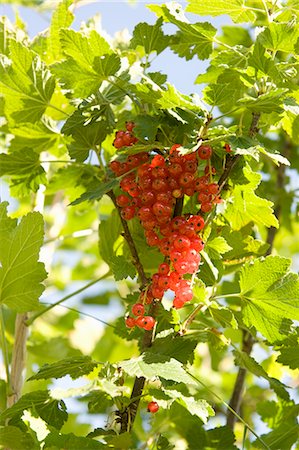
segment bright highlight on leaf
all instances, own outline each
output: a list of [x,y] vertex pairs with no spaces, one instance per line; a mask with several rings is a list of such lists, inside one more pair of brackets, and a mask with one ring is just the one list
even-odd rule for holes
[[253,326],[261,333],[265,336],[268,341],[272,343],[283,339],[288,333],[288,327],[284,327],[284,323],[286,319],[299,320],[299,277],[294,273],[290,272],[290,268],[291,260],[277,256],[269,256],[264,259],[259,259],[252,263],[245,264],[241,271],[240,278],[240,284],[244,321],[248,327]]
[[39,304],[38,300],[44,289],[42,282],[46,277],[46,272],[44,268],[44,264],[38,261],[40,248],[43,242],[44,230],[43,220],[41,214],[36,212],[30,213],[22,219],[18,225],[13,221],[8,218],[6,210],[7,206],[6,201],[0,205],[0,230],[1,244],[0,259],[1,263],[0,274],[0,302],[5,304],[12,309],[18,312],[25,312],[34,310],[38,308]]

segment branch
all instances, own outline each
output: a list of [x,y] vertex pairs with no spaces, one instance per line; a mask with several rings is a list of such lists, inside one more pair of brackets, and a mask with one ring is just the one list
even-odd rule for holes
[[134,242],[126,220],[122,218],[121,212],[121,208],[117,204],[115,195],[113,191],[109,191],[107,194],[111,199],[117,210],[121,221],[124,232],[123,235],[129,247],[132,257],[132,261],[137,271],[139,277],[141,281],[142,287],[145,287],[148,283],[148,279],[145,273],[141,262]]
[[11,369],[10,380],[10,393],[7,399],[7,407],[11,407],[17,402],[21,395],[21,391],[23,384],[23,371],[26,365],[26,344],[29,330],[26,324],[26,320],[28,319],[28,313],[23,313],[21,314],[17,314],[15,324],[15,339],[13,348]]
[[[237,377],[235,381],[233,392],[229,403],[229,407],[227,413],[227,423],[226,421],[227,426],[233,430],[237,417],[235,413],[239,414],[242,399],[242,395],[244,390],[245,379],[247,371],[245,368],[240,367],[238,371]],[[250,355],[254,342],[252,335],[248,331],[243,331],[243,336],[242,351]]]
[[[238,413],[241,405],[242,398],[247,370],[240,367],[235,381],[234,388],[229,404],[232,409]],[[284,189],[285,183],[285,166],[281,165],[277,168],[277,177],[276,181],[277,193]],[[272,253],[274,241],[277,231],[276,227],[270,227],[268,230],[267,238],[266,242],[270,245],[265,255],[266,257]],[[249,332],[243,333],[243,351],[250,355],[254,341]],[[253,137],[258,131],[258,122],[261,114],[256,113],[253,114],[252,121],[249,132],[250,137]],[[227,426],[233,429],[237,417],[229,409],[227,412]],[[281,205],[277,202],[274,213],[278,220],[281,212]],[[290,143],[287,141],[285,150],[289,150]]]
[[[236,155],[232,156],[228,154],[227,157],[225,167],[223,172],[218,182],[219,190],[219,192],[221,192],[225,185],[229,177],[232,170],[238,161],[240,159],[241,155]],[[261,113],[253,113],[252,115],[252,119],[250,127],[248,131],[248,133],[249,137],[253,138],[258,132],[258,124],[260,117]]]
[[[277,168],[276,188],[276,192],[280,195],[280,193],[285,191],[285,176],[286,166],[281,164]],[[268,230],[267,238],[266,242],[270,245],[266,253],[266,257],[272,253],[274,242],[275,237],[277,233],[278,229],[274,227],[270,227]],[[274,214],[279,221],[281,213],[281,205],[279,201],[277,201],[274,210]],[[282,155],[287,157],[291,147],[291,143],[288,139],[285,143],[285,147]]]

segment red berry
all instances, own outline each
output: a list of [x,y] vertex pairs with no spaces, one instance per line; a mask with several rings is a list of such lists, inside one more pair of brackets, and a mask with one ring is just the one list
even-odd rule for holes
[[127,131],[122,138],[123,142],[125,146],[128,146],[132,145],[133,141],[133,137],[130,132]]
[[126,123],[126,127],[127,131],[132,132],[133,128],[135,127],[135,123],[131,121],[127,121]]
[[138,303],[137,303],[132,306],[132,313],[136,316],[143,316],[145,311],[145,309],[143,305],[144,304]]
[[159,275],[160,274],[165,275],[168,275],[170,269],[169,264],[165,263],[161,263],[158,268]]
[[136,210],[134,206],[127,206],[123,208],[121,212],[121,215],[123,219],[128,220],[132,219],[135,215],[135,212]]
[[179,179],[180,186],[185,187],[189,187],[193,184],[194,180],[194,176],[193,174],[189,172],[186,172],[182,174]]
[[179,298],[175,297],[173,301],[173,307],[177,309],[178,309],[182,308],[185,304],[185,301]]
[[161,155],[155,155],[153,159],[152,158],[151,167],[162,167],[166,165],[165,160],[163,156]]
[[202,203],[201,206],[201,211],[203,211],[205,213],[211,211],[213,207],[213,203],[209,202],[205,203]]
[[218,194],[219,188],[218,184],[216,183],[212,183],[208,185],[207,188],[209,192],[209,193],[214,195]]
[[118,149],[123,147],[124,145],[123,139],[119,137],[117,137],[113,142],[113,146]]
[[155,319],[151,316],[143,316],[142,328],[143,328],[148,331],[153,329],[155,325]]
[[198,151],[198,155],[200,159],[206,160],[211,158],[212,152],[212,148],[208,145],[203,145],[199,147]]
[[126,195],[120,194],[122,195],[117,196],[116,198],[116,202],[118,206],[123,207],[128,206],[130,202],[129,196],[128,198]]
[[231,147],[227,142],[224,147],[226,152],[229,153],[233,152],[232,151]]
[[197,232],[203,229],[205,225],[204,219],[201,216],[197,215],[193,215],[195,216],[190,216],[188,223],[192,225],[195,231]]
[[125,323],[128,328],[132,328],[135,327],[136,323],[135,319],[132,317],[128,317],[127,319],[126,317]]
[[136,320],[135,319],[136,326],[138,326],[140,328],[144,328],[144,323],[145,317],[143,316],[138,316]]
[[159,409],[159,406],[157,402],[151,401],[150,403],[149,401],[147,408],[148,412],[152,413],[156,413]]
[[183,235],[179,235],[175,241],[174,242],[174,246],[176,250],[182,251],[188,249],[190,246],[190,239],[187,237]]

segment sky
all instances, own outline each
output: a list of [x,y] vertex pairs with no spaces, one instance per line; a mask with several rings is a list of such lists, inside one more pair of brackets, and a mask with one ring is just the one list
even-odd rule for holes
[[[157,0],[139,1],[133,3],[125,0],[121,1],[109,0],[111,1],[92,0],[92,3],[77,8],[75,12],[76,17],[71,28],[79,29],[81,22],[86,21],[95,15],[100,13],[103,29],[112,36],[117,32],[126,28],[131,35],[135,25],[141,22],[146,22],[153,25],[157,19],[154,13],[147,8],[147,4],[160,4],[165,3]],[[162,54],[157,57],[154,62],[151,71],[160,71],[168,75],[168,81],[176,86],[183,94],[200,93],[201,86],[194,86],[194,82],[198,74],[204,72],[208,65],[207,61],[200,61],[196,57],[190,61],[180,58],[170,50],[165,50]],[[28,30],[30,37],[34,37],[38,33],[46,29],[49,25],[51,16],[50,12],[38,13],[31,8],[21,7],[17,7],[19,13],[24,22],[28,24]],[[215,18],[209,17],[203,17],[187,14],[187,16],[191,22],[200,22],[209,21],[217,28],[231,23],[229,16],[223,16]],[[14,21],[14,9],[17,8],[7,4],[0,0],[0,15],[6,15],[10,20]],[[177,29],[172,25],[169,24],[165,26],[165,32],[169,34]],[[181,0],[182,7],[187,3]]]

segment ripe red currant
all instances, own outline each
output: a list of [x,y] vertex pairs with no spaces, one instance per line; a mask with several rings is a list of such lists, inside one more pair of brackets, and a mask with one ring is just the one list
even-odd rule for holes
[[145,309],[143,305],[144,304],[138,303],[137,303],[132,306],[132,313],[136,316],[143,316],[145,311]]
[[128,328],[132,328],[135,327],[136,323],[135,319],[132,317],[128,317],[127,319],[126,317],[125,323]]
[[159,409],[159,406],[157,402],[152,401],[148,403],[147,408],[148,412],[152,413],[156,413]]
[[208,145],[203,145],[199,147],[198,151],[198,155],[200,159],[206,160],[211,158],[212,152],[212,148]]

